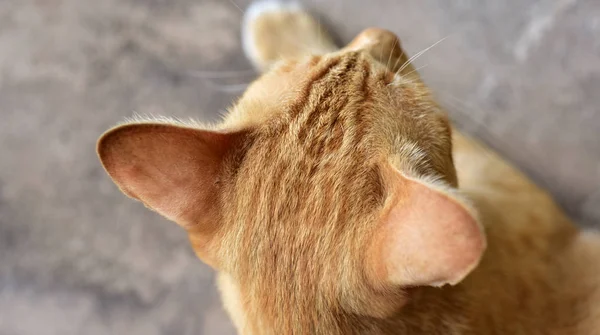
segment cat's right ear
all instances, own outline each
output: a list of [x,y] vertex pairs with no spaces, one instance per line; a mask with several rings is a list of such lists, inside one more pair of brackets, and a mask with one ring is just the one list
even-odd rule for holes
[[486,240],[483,230],[473,210],[455,196],[435,185],[407,177],[394,167],[387,165],[384,169],[384,179],[389,194],[380,219],[370,244],[368,262],[369,273],[376,283],[391,284],[405,287],[454,285],[463,280],[478,264],[486,247]]
[[98,142],[98,155],[104,167],[112,179],[123,193],[142,202],[148,207],[185,228],[189,233],[196,252],[206,263],[215,267],[215,261],[211,250],[212,238],[220,226],[221,214],[221,200],[224,164],[227,158],[242,140],[244,135],[239,132],[228,133],[190,128],[167,124],[129,124],[112,129],[103,135]]

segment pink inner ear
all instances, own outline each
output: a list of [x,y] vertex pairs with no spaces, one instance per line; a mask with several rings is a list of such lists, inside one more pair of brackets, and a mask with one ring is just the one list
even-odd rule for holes
[[109,174],[124,193],[139,200],[162,215],[188,228],[204,225],[207,230],[218,222],[218,200],[219,192],[218,181],[222,168],[223,158],[232,145],[234,135],[161,124],[133,124],[117,128],[105,134],[99,142],[98,151],[102,162]]
[[384,281],[404,286],[438,286],[458,283],[476,267],[486,246],[486,242],[481,227],[474,217],[460,202],[428,185],[406,178],[396,171],[392,180],[394,193],[389,200],[383,220],[376,234],[377,255],[375,262],[379,261],[376,272],[384,276]]

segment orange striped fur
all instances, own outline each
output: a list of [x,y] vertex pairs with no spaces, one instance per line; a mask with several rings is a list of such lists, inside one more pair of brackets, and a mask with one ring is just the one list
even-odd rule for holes
[[[220,125],[212,127],[168,121],[138,121],[111,130],[99,140],[98,153],[108,173],[125,193],[186,228],[198,256],[219,271],[219,284],[225,306],[241,334],[600,334],[600,238],[597,233],[578,231],[546,193],[486,148],[456,132],[412,67],[393,33],[377,29],[366,30],[345,48],[338,51],[328,37],[315,36],[316,23],[301,9],[270,2],[265,9],[254,7],[245,22],[245,48],[254,64],[267,72],[253,83]],[[286,30],[311,48],[283,49],[289,41]]]

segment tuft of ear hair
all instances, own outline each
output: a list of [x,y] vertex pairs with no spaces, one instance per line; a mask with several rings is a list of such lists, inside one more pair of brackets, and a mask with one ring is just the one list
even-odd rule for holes
[[[99,157],[106,171],[123,193],[141,202],[146,206],[188,230],[196,248],[208,244],[212,236],[219,226],[221,214],[221,181],[224,162],[243,134],[236,132],[230,133],[190,128],[169,124],[128,124],[110,130],[99,139],[97,149]],[[209,257],[205,255],[204,260],[210,264]],[[200,250],[196,250],[199,254],[203,254]]]
[[442,286],[446,284],[455,285],[464,279],[478,264],[486,247],[486,240],[482,227],[477,220],[473,210],[469,208],[449,192],[445,192],[439,187],[406,177],[399,171],[390,165],[384,173],[389,195],[369,249],[368,267],[375,282],[409,287],[414,286]]

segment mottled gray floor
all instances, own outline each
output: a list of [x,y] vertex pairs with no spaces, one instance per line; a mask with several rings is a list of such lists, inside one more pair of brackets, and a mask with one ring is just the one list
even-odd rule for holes
[[[233,334],[219,303],[210,269],[194,258],[181,230],[122,196],[103,173],[94,153],[95,141],[102,131],[134,112],[214,119],[237,95],[226,91],[253,78],[247,72],[228,80],[205,80],[206,71],[250,69],[240,51],[239,30],[241,10],[227,0],[3,0],[0,7],[0,335],[79,334]],[[309,5],[344,43],[365,27],[377,25],[393,30],[402,38],[405,47],[412,55],[446,36],[445,40],[416,61],[425,76],[453,117],[465,128],[503,153],[540,183],[547,186],[575,219],[586,225],[600,224],[600,3],[596,0],[429,0],[325,1],[311,0]],[[249,1],[235,1],[242,10]]]

